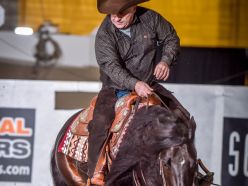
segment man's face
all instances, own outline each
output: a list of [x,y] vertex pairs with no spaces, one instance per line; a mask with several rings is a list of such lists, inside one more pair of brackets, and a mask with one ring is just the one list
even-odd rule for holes
[[136,6],[133,6],[118,14],[111,14],[111,20],[114,25],[119,29],[124,29],[128,27],[129,27],[133,20],[134,15],[136,11]]

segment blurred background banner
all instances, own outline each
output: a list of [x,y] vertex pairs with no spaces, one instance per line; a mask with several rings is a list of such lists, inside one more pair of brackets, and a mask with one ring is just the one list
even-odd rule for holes
[[[102,84],[95,82],[37,81],[12,80],[0,80],[0,129],[0,171],[1,185],[31,185],[35,186],[44,185],[52,185],[51,175],[49,170],[50,154],[59,130],[70,116],[81,108],[86,107],[89,103],[91,98],[99,91]],[[248,181],[247,171],[248,151],[247,152],[248,140],[248,88],[237,86],[236,87],[226,86],[179,85],[162,84],[168,89],[174,92],[174,94],[189,111],[195,119],[197,126],[195,141],[198,153],[198,158],[201,158],[208,168],[215,173],[215,183],[221,184],[227,186],[233,186],[233,183],[240,185],[247,185]],[[33,142],[27,142],[29,145],[22,145],[18,147],[18,133],[10,135],[11,130],[3,125],[6,118],[16,121],[19,117],[27,118],[27,114],[31,115],[25,121],[22,131],[32,129],[32,134]],[[69,108],[67,104],[63,103],[57,97],[59,93],[65,93],[74,95],[74,93],[82,93],[75,104]],[[20,154],[30,151],[26,156],[18,157],[12,155],[16,153]],[[21,180],[17,178],[21,175],[28,178]],[[88,98],[84,98],[83,94],[92,94]],[[24,165],[25,162],[29,162],[29,165]],[[21,160],[22,164],[17,163]]]
[[0,157],[1,161],[0,170],[0,181],[26,182],[31,182],[32,169],[33,151],[35,131],[35,109],[15,108],[0,108],[0,118],[1,116],[0,133],[1,138],[0,141]]

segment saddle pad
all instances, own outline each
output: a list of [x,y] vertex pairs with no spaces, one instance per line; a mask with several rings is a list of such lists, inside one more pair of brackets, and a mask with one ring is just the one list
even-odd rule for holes
[[61,152],[65,154],[66,155],[70,156],[72,158],[77,160],[81,162],[87,162],[88,158],[88,137],[84,136],[82,136],[76,135],[71,133],[71,131],[67,131],[69,132],[66,134],[66,138],[64,142],[63,140],[63,145],[59,150],[59,152]]
[[86,135],[83,136],[72,133],[72,127],[75,122],[78,118],[85,110],[82,111],[82,112],[78,114],[78,115],[67,129],[67,130],[62,139],[58,147],[58,152],[62,153],[71,157],[72,158],[77,160],[81,162],[87,162],[88,158],[88,136]]

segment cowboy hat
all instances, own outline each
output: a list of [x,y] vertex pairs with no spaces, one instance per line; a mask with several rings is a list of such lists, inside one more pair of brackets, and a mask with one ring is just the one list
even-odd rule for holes
[[144,2],[148,1],[150,0],[97,0],[97,6],[98,10],[100,13],[109,14],[115,14],[120,13],[130,7]]

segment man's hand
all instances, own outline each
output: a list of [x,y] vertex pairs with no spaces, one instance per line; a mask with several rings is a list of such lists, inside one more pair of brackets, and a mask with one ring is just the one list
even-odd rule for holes
[[169,70],[170,72],[169,66],[166,62],[162,61],[160,62],[156,65],[154,72],[154,77],[155,75],[156,79],[160,80],[164,80],[164,81],[168,79],[169,75]]
[[146,83],[141,81],[138,81],[135,85],[135,90],[138,95],[139,96],[143,97],[147,97],[151,94],[152,94],[153,89]]

